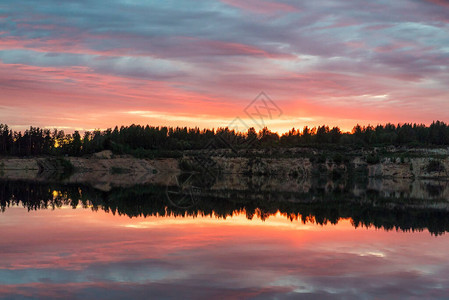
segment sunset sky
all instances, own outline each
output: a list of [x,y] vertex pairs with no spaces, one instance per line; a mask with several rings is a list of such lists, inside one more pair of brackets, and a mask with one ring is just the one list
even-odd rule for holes
[[231,125],[238,117],[241,131],[246,126],[261,126],[246,112],[261,91],[266,93],[279,110],[272,114],[265,113],[264,122],[270,129],[283,132],[289,129],[325,124],[349,130],[357,123],[368,124],[408,122],[429,123],[433,120],[449,121],[449,0],[404,0],[358,1],[353,0],[275,1],[240,0],[150,1],[125,0],[95,1],[18,0],[0,2],[0,122],[19,130],[32,126],[63,129],[67,131],[110,127],[135,123],[152,125],[214,127]]

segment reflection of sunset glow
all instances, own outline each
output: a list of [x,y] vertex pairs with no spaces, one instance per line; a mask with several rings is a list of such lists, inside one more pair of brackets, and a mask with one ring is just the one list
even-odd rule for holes
[[[301,230],[320,230],[315,226],[301,223],[301,217],[298,220],[292,221],[286,218],[287,214],[282,214],[278,211],[275,215],[271,215],[268,220],[261,220],[259,216],[250,220],[248,219],[245,212],[237,212],[233,215],[224,219],[214,215],[212,217],[198,218],[190,217],[188,216],[184,218],[166,217],[148,217],[143,221],[139,221],[128,224],[121,225],[127,228],[151,228],[163,226],[178,225],[196,225],[200,226],[209,225],[216,225],[218,221],[221,226],[249,226],[285,228]],[[349,222],[348,219],[342,222]],[[149,219],[154,219],[151,221],[146,221]]]
[[[2,259],[0,263],[0,277],[4,284],[0,290],[0,295],[19,294],[32,290],[34,296],[49,289],[53,291],[70,287],[73,293],[90,298],[89,289],[104,291],[110,289],[109,283],[114,283],[114,293],[128,293],[144,288],[154,295],[160,286],[165,296],[174,289],[182,289],[185,295],[195,295],[195,292],[208,293],[207,287],[219,289],[208,294],[208,298],[218,294],[227,295],[236,289],[245,295],[262,295],[266,292],[283,294],[309,292],[317,296],[324,292],[333,291],[334,295],[349,295],[348,286],[357,286],[357,296],[371,292],[373,286],[380,291],[388,287],[409,290],[411,285],[421,294],[446,292],[441,288],[435,288],[433,282],[439,282],[445,287],[449,282],[446,276],[440,276],[449,270],[446,254],[448,250],[447,236],[432,237],[428,232],[411,233],[377,230],[369,228],[355,229],[348,219],[340,220],[337,225],[318,225],[311,223],[303,224],[300,219],[292,221],[285,215],[277,213],[265,220],[255,217],[249,221],[244,212],[237,212],[231,217],[224,219],[216,217],[145,217],[130,218],[100,211],[63,206],[62,209],[31,211],[18,207],[8,208],[1,216],[0,220],[2,245]],[[431,250],[427,245],[432,241]]]
[[[321,230],[326,227],[315,224],[315,218],[312,216],[303,217],[296,215],[278,212],[274,214],[261,216],[258,209],[251,220],[247,218],[246,211],[234,211],[232,215],[225,218],[214,213],[210,216],[187,216],[183,217],[175,216],[158,216],[136,217],[130,218],[126,216],[111,215],[117,225],[119,222],[121,227],[127,228],[142,229],[147,229],[165,226],[176,225],[187,225],[191,226],[196,225],[201,226],[205,225],[244,226],[273,227],[303,230]],[[340,229],[347,228],[353,228],[352,220],[348,218],[345,219],[341,218],[338,223]],[[80,210],[94,207],[91,205],[78,205],[76,209]],[[63,206],[59,209],[69,208],[72,209],[72,207]],[[108,212],[105,217],[110,216]]]

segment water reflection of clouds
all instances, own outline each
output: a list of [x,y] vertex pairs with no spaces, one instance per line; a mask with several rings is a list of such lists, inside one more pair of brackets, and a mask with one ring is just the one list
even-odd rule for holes
[[[295,298],[299,296],[307,298],[348,298],[443,297],[447,294],[449,285],[449,264],[445,256],[449,247],[446,235],[435,238],[424,232],[418,233],[387,232],[373,229],[354,229],[347,219],[336,225],[322,226],[307,224],[312,230],[296,230],[304,225],[296,220],[292,226],[284,226],[285,216],[274,216],[263,222],[259,220],[246,220],[245,216],[223,219],[207,218],[128,218],[87,210],[68,210],[42,211],[28,213],[17,208],[2,215],[4,225],[12,218],[24,221],[7,227],[0,234],[3,259],[0,263],[0,297],[18,293],[23,296],[44,297],[92,298],[100,293],[107,299],[121,298],[169,297],[205,298],[218,297]],[[127,225],[148,225],[135,230]],[[78,218],[64,218],[65,215],[77,215]]]

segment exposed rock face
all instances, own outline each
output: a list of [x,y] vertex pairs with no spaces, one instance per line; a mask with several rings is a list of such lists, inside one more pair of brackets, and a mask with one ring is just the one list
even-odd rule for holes
[[[400,178],[449,178],[449,158],[439,159],[420,157],[417,158],[408,158],[403,160],[395,159],[396,160],[389,159],[385,159],[380,163],[368,166],[368,176],[371,177]],[[440,165],[440,168],[436,167],[432,168],[432,164],[437,166]]]
[[307,177],[313,175],[324,175],[333,173],[346,174],[351,172],[358,171],[360,175],[365,175],[369,177],[390,178],[449,178],[449,158],[439,159],[424,157],[411,158],[401,159],[397,158],[393,159],[389,158],[382,159],[378,164],[368,164],[363,157],[355,157],[348,163],[335,163],[330,160],[323,162],[313,162],[308,158],[276,158],[256,157],[252,158],[240,157],[223,157],[221,156],[208,158],[214,163],[202,163],[201,160],[196,160],[191,157],[185,157],[184,160],[191,164],[193,169],[203,169],[214,168],[218,169],[225,174],[245,174],[268,175],[287,175],[297,177]]
[[[115,156],[109,151],[104,151],[88,157],[69,157],[59,158],[51,157],[29,158],[0,158],[0,177],[8,179],[31,179],[41,180],[62,172],[67,165],[73,166],[74,172],[69,176],[64,178],[65,182],[89,183],[107,191],[112,186],[129,186],[137,184],[154,184],[172,182],[181,171],[180,165],[187,164],[192,170],[199,171],[210,168],[215,168],[221,174],[232,174],[249,175],[253,178],[262,178],[259,176],[274,176],[287,188],[289,184],[301,190],[307,191],[307,184],[298,187],[297,183],[293,183],[287,178],[297,178],[303,180],[312,177],[325,177],[333,178],[355,174],[369,178],[400,179],[434,179],[445,180],[449,179],[449,158],[443,156],[435,157],[426,157],[426,153],[418,153],[418,157],[394,158],[384,158],[375,164],[368,164],[364,156],[355,156],[345,162],[334,163],[332,159],[317,159],[314,155],[306,157],[287,158],[283,157],[275,158],[256,154],[237,157],[226,155],[208,157],[209,163],[195,158],[189,153],[181,159],[140,159],[127,156]],[[233,176],[237,178],[231,184],[234,188],[240,186],[243,176]]]
[[2,158],[4,159],[0,159],[0,169],[5,170],[39,170],[39,166],[38,163],[39,159],[33,158],[26,159],[16,158]]
[[77,171],[78,172],[88,172],[99,171],[117,173],[133,172],[136,173],[153,173],[156,169],[151,162],[143,159],[125,158],[112,158],[114,159],[96,158],[96,157],[88,159],[84,158],[72,157],[67,158]]
[[113,152],[110,150],[106,150],[96,153],[94,153],[93,156],[94,158],[103,159],[111,159],[113,156]]
[[221,169],[223,173],[242,174],[280,174],[278,175],[287,174],[294,174],[306,177],[310,175],[312,170],[312,164],[308,158],[298,158],[294,159],[284,158],[228,158],[220,157],[214,159],[219,169]]

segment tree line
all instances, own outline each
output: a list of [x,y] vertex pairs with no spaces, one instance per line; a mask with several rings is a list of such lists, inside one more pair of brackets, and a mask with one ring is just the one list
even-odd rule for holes
[[356,125],[351,132],[342,132],[339,127],[331,127],[325,125],[311,128],[306,126],[301,130],[293,129],[281,135],[266,128],[257,132],[254,128],[250,128],[245,132],[238,132],[229,128],[205,129],[181,127],[160,127],[135,125],[116,127],[114,129],[87,131],[82,134],[78,131],[71,133],[66,133],[62,130],[54,130],[31,127],[23,132],[10,129],[8,125],[0,124],[0,155],[24,156],[45,155],[63,155],[78,156],[93,153],[104,150],[111,150],[117,154],[131,154],[137,156],[147,156],[158,152],[162,152],[203,149],[214,143],[214,147],[239,149],[246,148],[255,149],[277,147],[292,147],[330,145],[354,146],[358,147],[369,146],[445,146],[449,145],[449,127],[445,122],[435,121],[429,126],[418,124],[390,124],[371,126],[364,126]]

